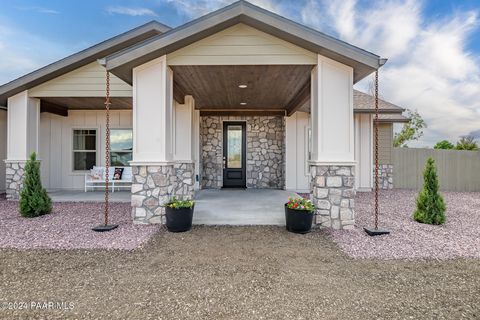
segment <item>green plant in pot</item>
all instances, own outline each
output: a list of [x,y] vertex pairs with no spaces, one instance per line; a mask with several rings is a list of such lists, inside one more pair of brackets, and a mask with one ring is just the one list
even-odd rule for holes
[[301,197],[289,197],[289,201],[285,205],[286,229],[291,232],[304,234],[310,232],[312,226],[315,209],[313,203],[309,200],[305,199]]
[[183,232],[191,230],[195,202],[192,200],[180,200],[174,197],[165,204],[166,216],[166,226],[169,232]]

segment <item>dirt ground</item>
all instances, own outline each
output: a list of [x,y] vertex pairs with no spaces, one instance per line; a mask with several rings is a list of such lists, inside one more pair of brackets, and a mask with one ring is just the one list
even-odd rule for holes
[[[195,227],[190,233],[174,234],[161,230],[144,248],[132,252],[88,250],[55,251],[37,250],[19,251],[11,249],[0,249],[0,297],[1,301],[0,318],[77,319],[107,318],[112,319],[371,319],[480,319],[480,260],[410,261],[351,260],[320,230],[307,235],[292,234],[279,227]],[[43,301],[58,303],[54,310],[41,309]],[[18,310],[19,304],[27,309]]]

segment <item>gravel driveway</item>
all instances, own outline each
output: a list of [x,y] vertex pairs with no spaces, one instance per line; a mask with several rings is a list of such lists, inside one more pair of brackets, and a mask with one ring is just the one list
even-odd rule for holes
[[195,227],[191,232],[180,234],[159,232],[142,249],[133,251],[79,250],[59,251],[37,250],[20,251],[9,249],[0,250],[0,300],[14,302],[62,302],[74,304],[71,310],[0,310],[0,318],[7,319],[192,319],[438,319],[478,319],[480,315],[480,264],[478,260],[425,261],[399,261],[353,260],[344,255],[322,230],[304,236],[287,233],[282,227]]
[[18,212],[18,202],[8,201],[0,198],[0,248],[16,248],[21,249],[40,248],[63,249],[117,249],[132,250],[142,245],[160,229],[158,225],[145,226],[132,224],[130,203],[111,203],[110,222],[120,225],[116,230],[106,233],[97,233],[90,229],[95,226],[103,223],[103,205],[98,203],[54,203],[53,210],[51,214],[35,218],[22,218]]
[[380,211],[379,225],[391,231],[390,235],[385,236],[369,237],[363,232],[363,226],[373,226],[373,193],[357,193],[355,201],[356,229],[351,231],[331,231],[331,237],[351,258],[407,259],[416,259],[420,258],[431,259],[474,258],[480,258],[480,193],[442,192],[447,206],[447,220],[445,225],[435,226],[418,223],[411,218],[415,208],[415,200],[417,192],[410,190],[393,190],[381,192],[379,197]]

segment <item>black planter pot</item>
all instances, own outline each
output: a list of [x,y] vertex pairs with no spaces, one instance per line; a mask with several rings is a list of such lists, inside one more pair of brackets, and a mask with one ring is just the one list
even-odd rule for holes
[[192,208],[183,208],[177,209],[166,207],[166,226],[169,232],[182,232],[189,231],[192,227],[192,222],[194,209],[194,205]]
[[296,233],[304,234],[310,232],[312,225],[314,213],[313,211],[310,212],[303,210],[288,209],[287,204],[285,204],[286,229],[291,232]]

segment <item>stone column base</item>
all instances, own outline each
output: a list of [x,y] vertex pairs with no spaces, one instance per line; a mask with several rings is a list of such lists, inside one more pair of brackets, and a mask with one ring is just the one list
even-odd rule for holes
[[[394,185],[393,184],[393,165],[391,164],[382,164],[380,165],[379,166],[379,173],[378,171],[379,179],[379,188],[385,190],[389,190],[393,189]],[[375,166],[373,169],[373,174],[375,179]]]
[[5,160],[6,168],[6,196],[7,200],[18,200],[20,196],[20,192],[23,186],[23,181],[25,172],[24,172],[26,161],[17,161]]
[[174,196],[182,200],[193,199],[194,195],[194,178],[195,172],[194,167],[194,163],[176,163],[156,166],[144,165],[132,165],[133,178],[133,182],[131,191],[132,195],[131,201],[133,222],[139,224],[148,224],[161,223],[164,213],[164,209],[163,205]]
[[311,195],[313,202],[317,209],[317,218],[316,223],[326,227],[330,227],[336,229],[353,229],[355,221],[354,211],[355,183],[355,177],[354,166],[323,166],[311,165]]

